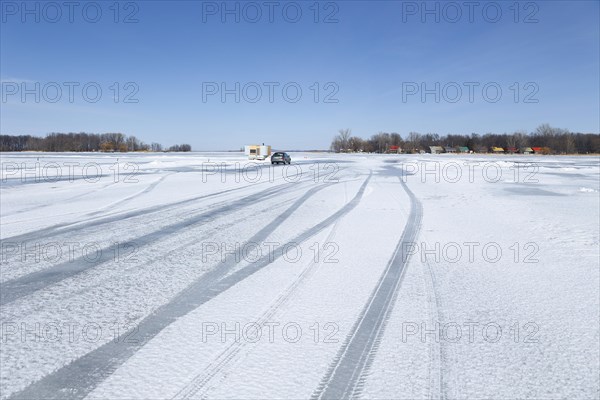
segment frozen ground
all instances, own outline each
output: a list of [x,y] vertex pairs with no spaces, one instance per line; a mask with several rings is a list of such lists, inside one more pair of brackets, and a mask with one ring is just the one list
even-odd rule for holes
[[0,398],[77,398],[110,399],[216,398],[221,399],[307,398],[592,399],[600,397],[599,275],[600,166],[598,157],[338,155],[295,153],[291,167],[249,162],[237,153],[143,154],[139,155],[5,153],[1,154]]

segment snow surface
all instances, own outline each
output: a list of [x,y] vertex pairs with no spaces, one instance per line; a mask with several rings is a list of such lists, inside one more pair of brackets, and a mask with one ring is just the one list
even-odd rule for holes
[[596,157],[439,155],[391,155],[292,153],[292,166],[281,166],[247,160],[239,153],[124,154],[1,153],[0,398],[89,398],[96,399],[223,398],[239,399],[339,397],[418,399],[439,398],[547,399],[600,397],[600,231],[600,160]]

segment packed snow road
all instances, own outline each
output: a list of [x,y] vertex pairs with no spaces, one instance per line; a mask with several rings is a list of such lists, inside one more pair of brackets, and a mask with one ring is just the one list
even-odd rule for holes
[[237,153],[137,154],[82,154],[2,153],[0,308],[0,398],[62,398],[414,398],[596,398],[600,395],[599,272],[600,165],[597,157],[573,157],[293,154],[290,167],[247,161]]

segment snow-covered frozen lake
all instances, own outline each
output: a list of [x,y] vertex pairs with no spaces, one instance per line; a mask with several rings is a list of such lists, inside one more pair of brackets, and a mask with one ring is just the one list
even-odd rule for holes
[[261,399],[270,398],[362,398],[431,399],[598,398],[600,394],[600,270],[599,266],[600,162],[598,157],[441,155],[345,155],[291,152],[291,166],[249,161],[239,153],[122,154],[1,153],[0,398],[164,399],[169,398]]

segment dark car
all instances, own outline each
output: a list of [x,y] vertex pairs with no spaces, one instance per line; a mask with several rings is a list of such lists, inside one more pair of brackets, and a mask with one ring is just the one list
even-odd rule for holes
[[291,162],[291,158],[287,153],[283,152],[277,152],[271,155],[271,163],[273,164],[277,164],[281,163],[286,164],[290,164]]

